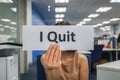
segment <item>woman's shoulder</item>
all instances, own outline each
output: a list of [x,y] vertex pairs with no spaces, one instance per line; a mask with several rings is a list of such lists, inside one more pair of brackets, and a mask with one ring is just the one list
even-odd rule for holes
[[84,62],[82,61],[87,61],[87,57],[83,54],[77,51],[76,52],[76,56],[77,56],[79,61],[82,62],[80,61]]

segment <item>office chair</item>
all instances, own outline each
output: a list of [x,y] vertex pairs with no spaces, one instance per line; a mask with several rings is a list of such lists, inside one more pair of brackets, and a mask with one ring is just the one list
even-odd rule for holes
[[38,55],[40,56],[37,56],[37,80],[46,80],[46,76],[44,68],[40,60],[40,59],[42,55]]
[[99,63],[102,59],[102,50],[104,46],[105,45],[94,45],[94,50],[91,51],[92,55],[91,53],[92,63],[92,67],[93,69],[93,64],[98,62]]
[[89,80],[90,80],[91,74],[91,55],[87,54],[85,56],[87,57],[88,61],[89,73]]

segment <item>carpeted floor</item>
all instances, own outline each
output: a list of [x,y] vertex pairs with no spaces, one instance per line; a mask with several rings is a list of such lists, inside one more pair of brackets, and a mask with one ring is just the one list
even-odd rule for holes
[[37,62],[34,62],[31,66],[30,64],[29,70],[26,74],[22,74],[20,77],[21,79],[19,80],[37,80],[37,72],[36,68],[37,70],[36,64],[37,66]]

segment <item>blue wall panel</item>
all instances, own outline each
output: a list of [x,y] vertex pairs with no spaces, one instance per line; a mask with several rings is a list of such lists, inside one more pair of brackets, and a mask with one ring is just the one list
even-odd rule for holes
[[32,25],[45,25],[45,24],[41,18],[41,17],[34,6],[33,4],[32,6]]
[[[35,8],[33,4],[32,5],[32,25],[45,25],[45,24],[41,18],[39,14]],[[32,52],[32,60],[35,61],[36,60],[38,55],[42,54],[44,51],[42,50],[38,51],[34,50]]]

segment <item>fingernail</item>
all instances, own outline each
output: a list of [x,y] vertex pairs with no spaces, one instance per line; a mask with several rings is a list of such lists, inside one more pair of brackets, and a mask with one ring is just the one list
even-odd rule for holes
[[50,47],[54,46],[52,45],[54,44],[50,44]]
[[56,46],[59,46],[57,43]]
[[60,48],[60,47],[57,43],[57,47]]
[[55,46],[57,46],[57,44],[52,44]]

